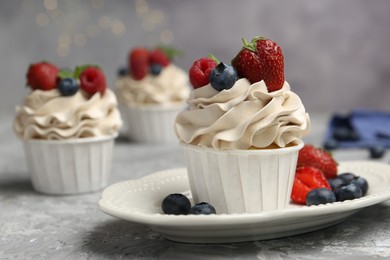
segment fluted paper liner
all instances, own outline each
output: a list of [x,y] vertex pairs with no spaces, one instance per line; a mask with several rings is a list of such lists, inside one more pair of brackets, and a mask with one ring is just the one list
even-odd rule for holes
[[186,144],[181,144],[185,152],[189,181],[192,194],[195,203],[205,202],[209,202],[216,208],[217,214],[228,213],[257,213],[265,211],[272,211],[285,209],[289,202],[292,189],[299,150],[304,146],[302,142],[292,147],[264,150],[218,150],[210,148],[204,148]]
[[111,168],[112,154],[115,135],[111,137],[99,137],[60,141],[40,140],[23,140],[24,148],[33,186],[36,191],[47,194],[54,194],[58,195],[75,194],[96,191],[101,189],[107,186]]
[[127,122],[127,136],[132,140],[139,142],[149,142],[170,143],[177,142],[177,138],[174,132],[174,124],[177,114],[185,109],[186,105],[164,106],[155,105],[145,106],[124,106],[120,109],[123,111],[124,117]]

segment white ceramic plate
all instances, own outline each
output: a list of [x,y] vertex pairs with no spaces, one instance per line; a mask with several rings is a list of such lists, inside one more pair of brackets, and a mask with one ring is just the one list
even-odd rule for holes
[[286,210],[253,214],[189,215],[185,216],[163,215],[161,209],[161,202],[166,195],[173,193],[182,193],[190,196],[186,169],[175,169],[157,172],[137,180],[130,180],[114,184],[104,190],[99,205],[102,211],[118,218],[146,225],[171,240],[195,243],[218,243],[237,242],[268,239],[289,236],[316,230],[330,226],[341,222],[362,208],[376,204],[390,199],[390,166],[382,163],[367,161],[340,162],[339,169],[340,173],[349,171],[366,178],[369,184],[369,189],[366,196],[358,199],[317,206],[301,206],[290,204]]

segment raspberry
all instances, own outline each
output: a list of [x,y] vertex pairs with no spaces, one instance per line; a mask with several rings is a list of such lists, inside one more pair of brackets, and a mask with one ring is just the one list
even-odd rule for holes
[[190,81],[194,89],[207,85],[209,82],[209,76],[211,72],[217,65],[217,63],[212,59],[207,57],[203,57],[195,61],[191,67],[189,71],[189,75]]
[[95,67],[86,67],[81,73],[79,78],[80,80],[80,88],[84,90],[86,92],[91,95],[94,95],[95,93],[99,92],[103,95],[106,89],[106,81],[105,76],[101,70],[99,68]]

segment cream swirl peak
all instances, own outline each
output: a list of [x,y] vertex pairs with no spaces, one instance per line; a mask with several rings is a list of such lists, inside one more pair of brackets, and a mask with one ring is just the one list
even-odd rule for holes
[[104,94],[96,93],[92,97],[87,97],[83,92],[79,91],[71,96],[63,96],[57,88],[51,90],[36,90],[26,97],[24,104],[16,108],[16,115],[13,126],[15,133],[20,137],[26,139],[34,139],[57,140],[80,138],[104,136],[116,135],[122,124],[121,118],[117,106],[117,101],[112,91],[107,88]]
[[258,149],[274,147],[284,147],[295,144],[310,131],[310,120],[299,97],[291,91],[288,83],[284,82],[283,87],[277,91],[269,92],[263,80],[252,84],[244,78],[238,80],[231,89],[226,89],[219,92],[213,89],[210,84],[192,91],[188,101],[190,109],[178,114],[175,124],[175,132],[182,142],[194,145],[219,149]]
[[137,105],[160,104],[168,104],[183,103],[187,100],[190,90],[188,82],[188,77],[184,71],[171,63],[162,69],[160,74],[156,76],[151,74],[149,74],[140,80],[134,79],[131,75],[127,75],[118,79],[116,83],[116,92],[120,103],[126,105]]

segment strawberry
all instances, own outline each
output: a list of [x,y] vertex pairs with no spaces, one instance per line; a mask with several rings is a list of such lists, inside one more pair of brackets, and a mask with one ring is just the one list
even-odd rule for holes
[[80,73],[79,77],[80,81],[80,88],[86,92],[91,95],[93,95],[98,92],[99,92],[103,95],[106,89],[106,79],[101,69],[97,68],[99,67],[89,66],[91,67],[87,67]]
[[150,55],[149,50],[148,50],[144,48],[136,48],[131,51],[129,55],[129,59],[128,63],[130,68],[129,69],[130,73],[131,71],[132,77],[136,80],[140,80],[144,78],[147,74],[149,70],[150,60]]
[[323,188],[332,189],[320,169],[314,168],[314,167],[307,166],[305,167],[301,167],[297,168],[295,175],[291,198],[295,202],[301,204],[306,204],[306,197],[308,193],[312,190],[319,188]]
[[189,71],[189,75],[190,81],[194,89],[207,85],[209,82],[209,76],[212,70],[217,66],[217,62],[211,58],[207,57],[203,57],[195,61],[191,67]]
[[258,82],[264,80],[265,83],[269,92],[275,91],[281,89],[284,83],[284,59],[282,49],[274,42],[268,39],[261,37],[256,37],[249,43],[243,38],[244,46],[232,61],[232,65],[237,70],[239,77],[248,79],[252,83]]
[[165,66],[169,65],[170,61],[167,55],[163,51],[159,49],[156,49],[150,52],[150,64],[158,64],[162,66],[163,67],[167,67]]
[[311,145],[305,145],[299,152],[298,160],[297,165],[298,167],[305,166],[310,166],[315,167],[322,171],[324,176],[328,179],[337,177],[337,163],[329,153],[324,150],[315,147]]
[[27,85],[31,87],[32,90],[40,89],[41,90],[50,90],[56,88],[57,84],[57,74],[59,70],[56,66],[47,62],[41,62],[39,63],[31,64],[28,69],[26,77],[27,79]]

